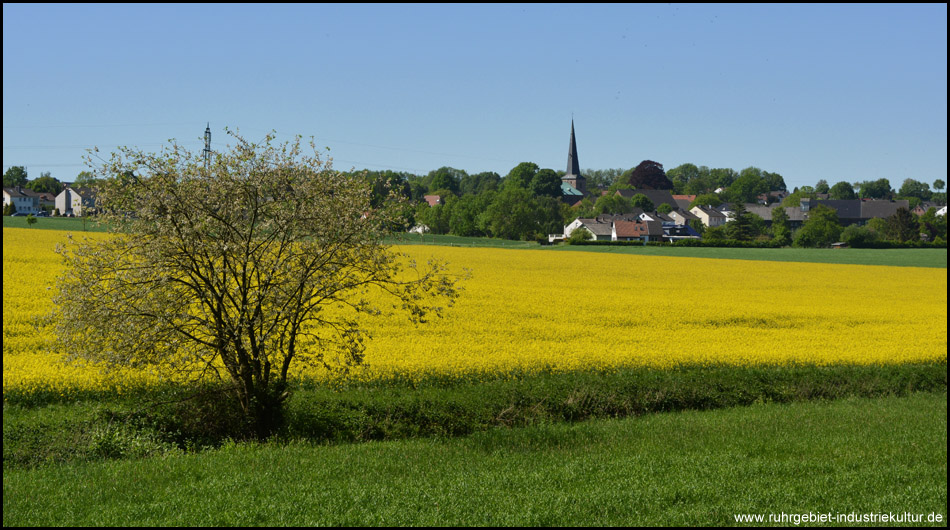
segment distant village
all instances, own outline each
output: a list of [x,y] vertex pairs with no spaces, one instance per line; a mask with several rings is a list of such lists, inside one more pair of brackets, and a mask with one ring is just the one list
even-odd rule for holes
[[[473,176],[452,168],[441,168],[424,177],[391,172],[361,172],[371,180],[404,187],[404,195],[420,205],[406,219],[411,232],[540,240],[549,243],[565,241],[671,242],[715,238],[775,238],[774,215],[780,215],[781,231],[798,232],[819,209],[834,212],[839,231],[848,227],[871,227],[866,230],[884,232],[884,222],[918,225],[905,229],[900,241],[946,239],[946,196],[942,179],[934,182],[937,192],[930,192],[929,185],[908,179],[897,194],[886,180],[853,184],[840,182],[831,187],[823,180],[816,186],[787,191],[782,176],[752,168],[739,173],[729,169],[698,168],[690,163],[664,172],[661,164],[647,160],[625,173],[612,175],[612,183],[600,178],[593,183],[580,171],[574,127],[572,122],[566,172],[561,173],[526,162],[518,165],[504,178],[491,171]],[[47,174],[40,178],[55,181],[58,192],[36,191],[28,185],[7,186],[10,171],[21,170],[20,183],[25,180],[24,168],[11,168],[4,176],[4,215],[80,217],[95,212],[96,190],[85,181],[80,186],[56,181]],[[752,232],[739,236],[723,228],[751,222]],[[720,174],[702,181],[704,172]],[[904,211],[914,215],[917,220],[908,221]],[[681,188],[695,193],[676,193]],[[863,185],[860,195],[853,189]]]
[[[721,229],[739,216],[759,225],[759,234],[752,233],[750,239],[770,237],[762,233],[771,231],[777,207],[785,213],[781,222],[789,233],[800,230],[817,208],[830,209],[836,215],[838,228],[875,226],[882,229],[884,220],[894,219],[902,209],[920,218],[928,214],[941,218],[935,227],[929,227],[919,234],[924,241],[946,237],[946,193],[928,193],[924,196],[937,200],[894,198],[889,183],[876,193],[889,198],[860,198],[849,183],[841,182],[833,188],[825,184],[819,188],[808,187],[788,192],[781,176],[759,171],[760,175],[732,175],[734,187],[744,186],[745,200],[723,200],[730,196],[740,196],[726,187],[702,190],[706,193],[675,194],[674,184],[664,173],[660,164],[648,161],[616,178],[612,186],[600,186],[591,189],[579,166],[574,128],[572,123],[566,170],[560,177],[560,201],[571,208],[564,214],[563,230],[547,233],[546,238],[549,243],[571,240],[663,242],[712,237],[729,239],[735,235]],[[423,208],[416,217],[421,222],[412,229],[417,232],[447,233],[445,226],[435,227],[425,224],[425,220],[439,217]],[[444,208],[451,204],[445,199],[450,192],[424,195],[425,203],[430,209]],[[868,195],[888,181],[867,183]],[[757,193],[747,193],[756,185],[761,186]],[[833,198],[832,191],[850,198]],[[917,189],[929,186],[917,182]],[[545,170],[541,170],[534,174],[536,179]],[[696,172],[700,168],[686,163]],[[942,188],[943,182],[938,180],[935,184]],[[671,175],[681,168],[673,168]]]
[[31,215],[39,217],[52,215],[68,217],[79,217],[89,213],[95,206],[95,191],[91,188],[80,187],[76,188],[66,185],[62,191],[57,194],[46,192],[37,192],[25,187],[3,187],[4,215],[22,216]]

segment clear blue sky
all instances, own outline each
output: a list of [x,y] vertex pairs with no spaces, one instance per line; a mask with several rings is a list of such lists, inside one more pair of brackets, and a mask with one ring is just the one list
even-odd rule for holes
[[280,141],[299,133],[329,147],[336,169],[392,169],[423,174],[442,166],[505,174],[522,160],[558,170],[565,170],[572,114],[582,169],[629,168],[648,158],[670,169],[686,162],[738,170],[751,166],[782,174],[790,188],[826,179],[829,183],[887,178],[896,189],[906,177],[929,182],[947,178],[947,5],[538,5],[3,5],[3,167],[26,164],[31,179],[46,171],[66,182],[83,170],[83,150],[94,145],[107,152],[122,144],[157,151],[170,137],[199,151],[206,122],[211,124],[214,148],[226,146],[225,125],[255,140],[276,129]]

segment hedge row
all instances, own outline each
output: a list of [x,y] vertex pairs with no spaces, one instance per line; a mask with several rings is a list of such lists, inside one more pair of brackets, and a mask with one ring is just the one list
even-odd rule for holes
[[[645,244],[639,241],[582,241],[571,243],[572,245],[585,246],[611,246],[626,247],[657,246],[690,247],[739,248],[780,248],[784,246],[773,240],[761,241],[746,241],[730,239],[685,239],[672,242],[658,242],[650,241]],[[887,241],[874,241],[851,245],[854,248],[881,249],[947,249],[947,242],[942,240],[932,242],[914,241],[903,242]]]

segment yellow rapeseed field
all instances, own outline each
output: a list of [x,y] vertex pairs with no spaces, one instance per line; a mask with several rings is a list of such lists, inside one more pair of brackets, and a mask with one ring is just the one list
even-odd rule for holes
[[[398,314],[366,319],[372,337],[359,378],[398,376],[414,378],[430,374],[494,373],[542,369],[558,371],[643,365],[665,367],[688,363],[770,364],[801,363],[893,363],[947,359],[947,271],[941,269],[636,256],[600,253],[419,246],[408,246],[400,249],[421,262],[434,255],[447,260],[454,269],[469,268],[472,275],[459,302],[442,319],[416,327]],[[65,392],[79,389],[120,388],[157,381],[156,375],[137,371],[105,376],[93,367],[63,365],[47,328],[34,324],[50,310],[50,290],[62,264],[52,248],[66,237],[64,232],[5,228],[3,232],[3,388],[24,391],[40,388]]]

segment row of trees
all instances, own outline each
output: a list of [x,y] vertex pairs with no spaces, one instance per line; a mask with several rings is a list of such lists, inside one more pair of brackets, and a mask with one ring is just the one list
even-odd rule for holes
[[[28,176],[28,170],[23,166],[12,166],[3,173],[3,187],[8,188],[14,188],[18,187],[25,188],[40,193],[47,193],[58,194],[65,188],[65,183],[51,176],[50,172],[42,172],[38,178],[30,180]],[[74,181],[70,185],[77,187],[87,187],[92,185],[97,181],[92,173],[87,171],[84,171],[79,173]]]
[[934,192],[928,183],[909,178],[904,180],[898,191],[893,189],[888,179],[882,178],[872,181],[864,181],[852,183],[840,181],[831,186],[823,179],[818,181],[815,186],[805,186],[795,189],[783,202],[783,206],[798,206],[802,198],[816,198],[825,195],[834,200],[873,199],[885,200],[896,199],[908,200],[911,209],[924,202],[933,202],[942,205],[946,204],[945,180],[937,179],[933,182]]
[[760,216],[748,212],[741,203],[731,205],[735,216],[725,225],[703,229],[703,238],[707,240],[772,241],[781,246],[816,247],[827,247],[839,241],[857,247],[870,247],[882,242],[905,243],[923,239],[933,242],[947,241],[947,216],[936,216],[936,208],[931,208],[919,218],[906,208],[898,208],[896,212],[886,219],[873,218],[864,226],[852,225],[842,227],[834,209],[820,204],[810,209],[808,218],[801,227],[793,231],[789,218],[783,206],[772,208],[772,222],[770,227]]
[[413,196],[425,189],[428,193],[442,196],[443,204],[430,207],[427,203],[421,203],[414,212],[414,223],[426,225],[432,233],[465,236],[485,236],[521,240],[537,239],[549,233],[560,232],[571,213],[570,207],[561,200],[561,174],[551,169],[542,168],[531,162],[524,162],[514,167],[504,178],[493,172],[468,175],[463,171],[452,168],[441,168],[422,178],[409,177],[408,182]]

